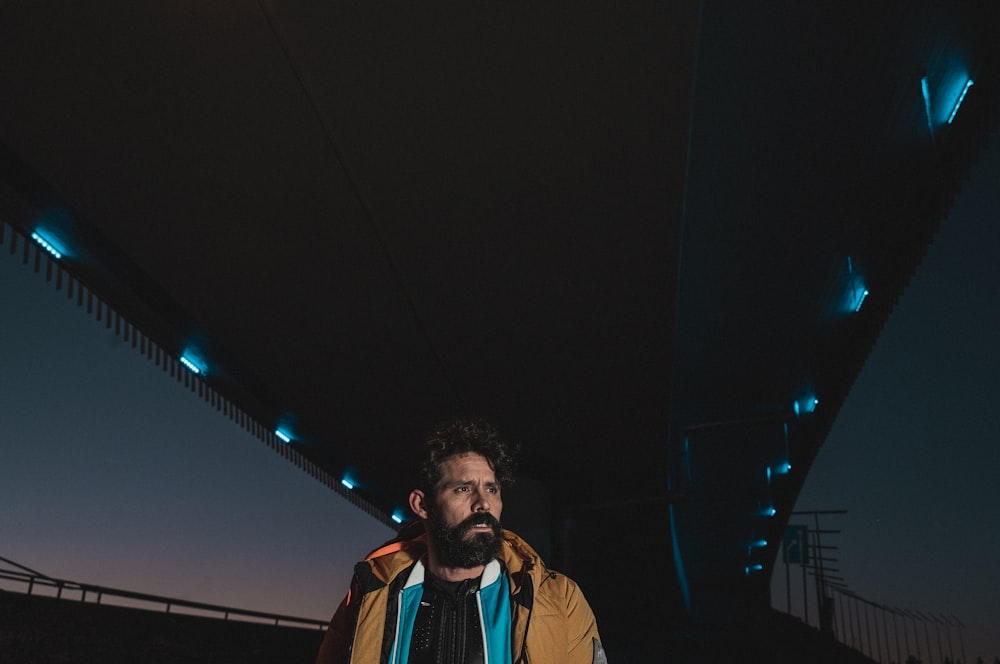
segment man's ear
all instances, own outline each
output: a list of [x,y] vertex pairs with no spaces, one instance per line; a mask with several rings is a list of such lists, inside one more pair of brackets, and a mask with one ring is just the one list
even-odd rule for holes
[[427,504],[427,497],[423,491],[419,489],[413,489],[409,497],[409,505],[413,513],[421,519],[425,521],[428,517]]

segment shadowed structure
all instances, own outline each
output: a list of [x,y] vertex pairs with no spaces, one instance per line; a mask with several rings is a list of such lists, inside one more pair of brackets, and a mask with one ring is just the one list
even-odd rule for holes
[[[539,534],[539,548],[586,587],[611,651],[653,652],[664,621],[743,621],[768,605],[767,582],[788,512],[850,386],[997,117],[999,49],[992,33],[1000,10],[994,2],[879,2],[853,7],[777,1],[763,7],[736,1],[518,4],[477,2],[400,5],[261,0],[222,4],[16,3],[0,8],[0,216],[4,241],[170,372],[184,355],[204,372],[184,378],[222,411],[379,520],[402,516],[413,444],[439,418],[476,411],[523,445],[522,480],[510,495],[509,524]],[[638,614],[614,610],[654,596],[658,604]],[[58,260],[27,239],[34,232],[62,251]],[[547,505],[542,516],[525,508],[528,501]]]

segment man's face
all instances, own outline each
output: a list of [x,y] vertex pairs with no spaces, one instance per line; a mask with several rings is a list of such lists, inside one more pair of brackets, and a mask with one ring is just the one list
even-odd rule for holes
[[442,475],[427,503],[428,534],[434,539],[443,564],[454,567],[470,568],[485,564],[498,554],[501,539],[499,519],[502,511],[502,497],[494,472],[485,457],[473,452],[449,458],[442,463]]

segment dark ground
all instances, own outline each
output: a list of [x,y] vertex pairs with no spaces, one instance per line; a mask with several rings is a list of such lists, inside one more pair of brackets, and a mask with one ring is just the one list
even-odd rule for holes
[[[133,609],[0,591],[0,664],[109,664],[124,663],[177,664],[195,662],[218,664],[312,664],[323,634],[317,630],[241,622]],[[872,660],[829,639],[791,617],[774,611],[754,626],[693,626],[671,629],[649,637],[649,642],[635,648],[609,643],[609,660],[615,664],[634,662],[668,662],[680,664],[706,664],[736,662],[788,664],[871,664]]]
[[191,662],[256,664],[313,662],[323,634],[318,630],[260,624],[140,610],[0,591],[0,664],[108,664],[127,663],[170,664]]

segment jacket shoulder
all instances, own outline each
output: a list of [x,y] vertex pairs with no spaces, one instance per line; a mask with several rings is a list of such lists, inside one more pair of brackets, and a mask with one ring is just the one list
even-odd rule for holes
[[555,570],[545,569],[542,574],[542,578],[536,590],[536,596],[540,599],[546,600],[561,604],[574,599],[582,599],[582,592],[578,584],[571,578]]
[[365,560],[357,564],[355,569],[356,578],[363,567],[369,572],[360,572],[367,577],[368,573],[384,584],[389,582],[401,572],[412,566],[426,551],[426,543],[423,537],[410,540],[391,542],[375,550],[368,555]]

